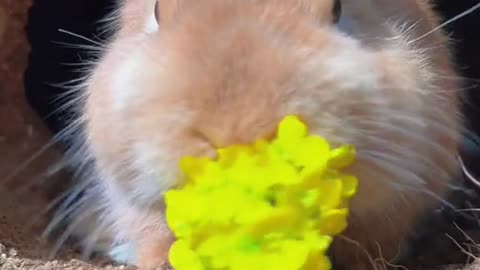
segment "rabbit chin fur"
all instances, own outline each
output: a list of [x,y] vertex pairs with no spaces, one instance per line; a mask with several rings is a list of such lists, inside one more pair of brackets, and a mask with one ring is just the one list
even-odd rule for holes
[[326,137],[334,144],[351,143],[358,148],[358,160],[351,170],[360,180],[359,194],[352,200],[350,225],[344,236],[358,243],[360,247],[337,240],[332,248],[334,261],[351,269],[372,269],[367,254],[376,259],[380,247],[384,258],[388,260],[397,255],[419,217],[441,201],[459,167],[456,157],[457,145],[461,126],[457,102],[458,82],[452,70],[445,39],[430,6],[423,0],[343,0],[340,22],[332,22],[333,0],[251,0],[245,1],[223,0],[161,0],[156,11],[154,0],[126,0],[120,4],[115,18],[117,30],[115,37],[104,46],[102,56],[92,69],[78,95],[80,116],[73,127],[78,144],[70,150],[69,160],[78,171],[78,183],[72,194],[82,193],[81,199],[61,209],[59,216],[69,218],[69,232],[76,237],[86,250],[108,254],[116,260],[148,268],[165,264],[172,238],[165,223],[161,201],[162,193],[173,186],[178,176],[176,162],[183,155],[214,155],[214,147],[250,142],[257,138],[271,136],[279,120],[287,114],[299,114],[308,124],[313,132]]

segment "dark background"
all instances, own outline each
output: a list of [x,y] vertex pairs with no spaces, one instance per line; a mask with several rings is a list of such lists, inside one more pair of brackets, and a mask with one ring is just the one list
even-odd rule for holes
[[56,133],[63,129],[68,121],[64,113],[56,113],[61,105],[58,100],[59,95],[64,94],[67,88],[54,86],[51,84],[61,84],[78,78],[83,74],[79,73],[79,64],[91,60],[94,56],[91,51],[68,45],[83,45],[90,46],[95,45],[80,38],[58,31],[62,29],[97,41],[108,37],[101,31],[102,24],[98,23],[111,11],[118,0],[35,0],[29,14],[29,21],[27,25],[27,36],[31,46],[31,52],[29,56],[29,64],[26,70],[24,80],[27,98],[31,105],[40,115],[51,130]]

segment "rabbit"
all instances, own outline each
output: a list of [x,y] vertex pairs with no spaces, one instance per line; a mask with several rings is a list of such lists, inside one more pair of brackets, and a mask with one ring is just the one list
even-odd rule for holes
[[457,75],[448,39],[439,26],[440,20],[428,0],[203,0],[121,0],[110,20],[115,33],[102,47],[102,53],[90,67],[77,93],[76,116],[69,133],[76,141],[67,154],[72,166],[78,170],[74,195],[82,194],[82,198],[60,211],[62,216],[68,216],[70,232],[84,249],[107,255],[117,262],[134,265],[142,269],[152,269],[167,265],[169,248],[175,239],[166,224],[163,194],[177,185],[181,175],[177,163],[182,156],[200,156],[215,157],[215,149],[235,144],[250,143],[261,138],[271,138],[280,120],[287,115],[297,115],[307,124],[311,133],[325,136],[333,145],[352,144],[357,148],[357,160],[347,171],[359,178],[359,191],[350,203],[349,226],[333,243],[331,254],[335,264],[350,270],[372,269],[372,258],[396,259],[403,252],[417,222],[441,203],[455,182],[455,176],[461,168],[456,155],[463,128],[459,92],[462,82]]

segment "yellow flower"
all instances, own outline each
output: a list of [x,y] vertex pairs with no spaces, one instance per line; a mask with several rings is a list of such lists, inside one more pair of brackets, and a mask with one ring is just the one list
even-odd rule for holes
[[328,270],[332,267],[326,253],[334,237],[342,232],[347,226],[348,208],[348,201],[356,192],[358,183],[354,176],[344,174],[339,171],[353,163],[355,156],[355,149],[348,145],[333,149],[323,137],[308,135],[307,126],[294,116],[287,116],[279,125],[276,139],[270,142],[261,139],[251,145],[239,145],[218,149],[218,160],[202,158],[186,157],[180,161],[180,168],[184,174],[186,181],[182,188],[170,191],[165,194],[167,223],[177,239],[170,251],[170,263],[177,270]]

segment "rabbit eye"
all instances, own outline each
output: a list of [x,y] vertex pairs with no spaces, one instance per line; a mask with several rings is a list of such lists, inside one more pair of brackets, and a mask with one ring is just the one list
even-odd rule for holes
[[156,1],[155,4],[154,10],[155,18],[158,24],[160,23],[160,12],[159,1]]
[[333,19],[333,23],[338,23],[338,22],[340,19],[342,11],[342,7],[341,0],[334,0],[333,11],[332,9]]

